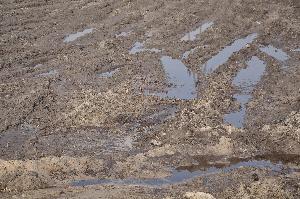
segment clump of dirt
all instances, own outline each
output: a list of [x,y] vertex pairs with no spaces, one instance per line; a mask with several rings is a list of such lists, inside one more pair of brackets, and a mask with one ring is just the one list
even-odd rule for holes
[[281,151],[286,153],[295,154],[299,154],[300,152],[300,112],[293,111],[287,116],[285,120],[276,124],[265,125],[260,129],[259,133],[259,137],[262,137],[263,146],[267,148],[268,149],[272,149],[275,145],[277,151]]
[[58,181],[62,181],[75,178],[83,178],[87,176],[101,175],[104,171],[103,162],[102,160],[89,158],[90,157],[75,158],[64,156],[60,157],[50,157],[42,158],[38,160],[12,160],[8,161],[0,160],[0,191],[22,191],[36,189],[45,188],[57,185]]
[[48,188],[54,183],[50,178],[32,171],[31,172],[18,170],[16,171],[10,172],[5,174],[1,174],[0,189],[1,192],[22,191],[38,189],[43,188]]
[[267,198],[295,198],[288,191],[284,189],[282,182],[278,182],[278,180],[272,179],[267,179],[258,182],[254,182],[249,185],[245,185],[243,184],[239,187],[237,195],[232,198],[238,199],[243,198],[247,199],[250,198],[264,199]]
[[[120,88],[117,90],[110,90],[106,92],[102,93],[97,93],[93,91],[85,91],[80,93],[76,93],[74,97],[68,101],[69,112],[65,113],[67,119],[65,120],[69,121],[72,126],[108,126],[113,127],[119,124],[129,123],[134,121],[146,111],[146,108],[154,104],[158,104],[151,98],[146,98],[142,95],[129,95],[129,87],[125,85],[120,85]],[[143,105],[147,103],[147,107]]]

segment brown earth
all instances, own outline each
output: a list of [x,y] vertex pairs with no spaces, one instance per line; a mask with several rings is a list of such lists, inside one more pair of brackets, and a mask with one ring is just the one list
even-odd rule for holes
[[[300,1],[296,0],[246,0],[172,0],[157,0],[153,1],[139,0],[76,0],[72,1],[54,0],[24,1],[2,0],[0,4],[1,17],[0,26],[0,198],[243,198],[300,198],[300,53],[294,49],[300,49]],[[192,100],[166,99],[155,96],[145,95],[144,91],[162,91],[169,85],[159,58],[164,55],[179,59],[184,52],[194,47],[198,47],[183,63],[198,76],[197,98]],[[235,76],[252,56],[256,56],[266,63],[266,71],[252,92],[252,98],[247,106],[244,128],[237,128],[223,121],[224,114],[239,109],[239,103],[232,97],[236,90],[232,83]],[[256,40],[231,56],[229,60],[210,75],[205,75],[200,68],[204,63],[236,39],[243,38],[252,33],[258,33]],[[205,175],[199,175],[181,182],[185,176],[179,176],[170,183],[153,185],[140,183],[151,179],[169,179],[173,171],[184,171],[192,173],[204,171]],[[262,45],[272,45],[289,54],[289,60],[283,63],[260,51]],[[213,21],[214,25],[202,33],[194,41],[182,42],[180,38],[206,21]],[[147,49],[162,49],[162,53],[145,51],[135,54],[128,53],[134,43],[144,41]],[[94,28],[92,32],[68,43],[63,41],[67,35],[82,31],[87,28]],[[90,183],[89,186],[74,186],[74,182],[96,179],[110,179],[112,183]],[[119,69],[112,77],[102,78],[98,74]],[[131,32],[126,36],[115,37],[122,32]],[[139,183],[129,182],[125,179],[136,179]],[[244,166],[249,163],[265,166]],[[113,183],[118,179],[125,183]],[[209,168],[217,171],[209,173]]]

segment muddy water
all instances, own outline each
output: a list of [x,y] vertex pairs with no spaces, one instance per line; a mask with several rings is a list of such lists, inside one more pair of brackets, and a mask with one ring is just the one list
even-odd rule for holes
[[79,32],[72,34],[68,35],[64,40],[65,44],[66,43],[74,41],[80,37],[81,37],[87,34],[92,33],[92,30],[93,32],[94,28],[88,28],[90,29],[86,29],[81,32]]
[[114,35],[117,37],[115,38],[123,37],[127,37],[133,32],[131,31],[127,32],[122,32],[118,34]]
[[183,60],[188,58],[190,54],[194,52],[198,47],[194,47],[196,48],[193,48],[183,53],[182,57],[180,58]]
[[119,71],[119,68],[109,71],[101,73],[97,73],[96,76],[102,78],[108,78],[113,76],[113,75]]
[[[222,163],[210,162],[206,159],[198,165],[182,166],[172,170],[171,175],[165,178],[143,179],[99,179],[83,180],[75,181],[71,184],[74,186],[84,186],[101,184],[106,185],[126,185],[149,186],[154,187],[158,186],[171,185],[176,184],[185,183],[194,179],[198,177],[205,176],[222,173],[226,173],[231,172],[237,169],[244,168],[248,168],[265,169],[269,170],[273,172],[282,172],[291,173],[300,170],[293,168],[289,167],[285,164],[292,162],[293,163],[299,164],[299,155],[273,155],[268,155],[258,156],[251,159],[232,158]],[[283,161],[280,159],[283,158]]]
[[206,62],[203,66],[203,71],[205,74],[209,74],[213,72],[220,66],[227,62],[230,57],[235,53],[246,47],[248,43],[249,44],[252,43],[257,37],[258,36],[257,33],[254,33],[247,36],[247,37],[235,40],[231,45],[227,46],[223,49],[216,55],[214,56]]
[[266,67],[266,64],[257,57],[253,56],[251,59],[247,64],[247,68],[245,69],[240,70],[238,74],[236,76],[233,81],[233,85],[239,88],[239,93],[235,94],[234,97],[241,107],[239,111],[235,112],[232,112],[224,116],[224,120],[225,122],[233,125],[238,128],[240,128],[244,127],[244,123],[246,112],[246,105],[250,100],[253,96],[251,94],[255,86],[260,80],[265,71]]
[[297,52],[300,52],[300,48],[298,48],[291,51]]
[[263,52],[279,61],[287,61],[289,58],[288,54],[286,53],[282,50],[274,47],[275,46],[269,45],[268,46],[262,47],[259,49]]
[[213,22],[206,22],[196,29],[186,34],[185,35],[185,36],[181,38],[181,41],[192,41],[196,40],[198,35],[202,33],[212,26],[215,23]]
[[58,71],[56,70],[50,70],[50,71],[43,73],[42,73],[36,76],[41,77],[49,77],[58,75]]
[[244,126],[244,121],[246,113],[246,108],[245,106],[250,99],[251,99],[251,95],[234,95],[234,98],[239,102],[241,107],[239,111],[233,112],[230,113],[225,115],[224,118],[225,123],[231,124],[232,125],[238,128],[243,128]]
[[161,52],[161,50],[154,48],[149,49],[144,47],[144,43],[138,42],[136,42],[131,49],[130,48],[129,54],[135,54],[146,51],[151,52],[157,53]]
[[162,58],[161,56],[161,62],[164,70],[167,77],[168,82],[171,86],[167,88],[166,92],[156,93],[150,93],[147,91],[144,93],[147,95],[154,95],[158,96],[162,98],[171,98],[187,100],[197,98],[197,75],[192,72],[178,59],[174,59],[171,57],[167,56],[163,56]]

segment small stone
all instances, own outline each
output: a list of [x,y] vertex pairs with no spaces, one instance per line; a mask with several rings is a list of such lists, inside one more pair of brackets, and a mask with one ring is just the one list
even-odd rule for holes
[[259,181],[259,177],[258,174],[254,173],[253,175],[252,173],[253,180],[255,181]]
[[151,145],[157,146],[161,146],[163,144],[161,142],[154,139],[153,138],[150,142]]

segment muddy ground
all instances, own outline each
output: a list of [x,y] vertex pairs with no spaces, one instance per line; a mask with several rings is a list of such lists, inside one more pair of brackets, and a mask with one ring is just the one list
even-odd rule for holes
[[[56,0],[34,1],[14,0],[1,0],[0,5],[1,15],[0,32],[0,198],[212,198],[300,198],[300,0],[222,0],[157,0],[153,1],[139,0],[76,0],[72,1]],[[184,65],[197,79],[190,85],[195,87],[192,98],[168,97],[165,93],[172,88],[178,93],[176,86],[170,84],[170,78],[162,66],[162,57]],[[249,90],[242,90],[234,83],[251,59],[260,60],[265,69],[259,76],[256,69],[246,77],[258,77]],[[219,52],[233,49],[234,41],[245,38],[255,33],[253,40],[231,54],[210,73],[203,70]],[[213,24],[189,40],[182,40],[185,34],[206,23]],[[230,113],[243,113],[241,126],[237,126],[223,118]],[[139,52],[130,51],[137,42],[142,42],[145,48],[137,48]],[[266,53],[261,49],[270,45],[277,49],[272,53]],[[251,97],[244,103],[238,100],[237,94]],[[186,59],[181,59],[183,53],[194,48]],[[81,31],[81,37],[67,37]],[[223,53],[216,62],[228,54]],[[183,72],[177,74],[179,79]]]

